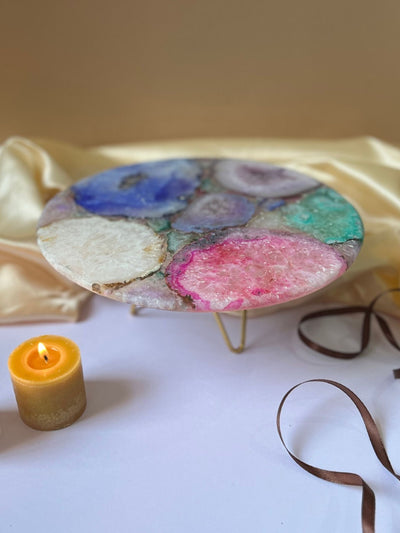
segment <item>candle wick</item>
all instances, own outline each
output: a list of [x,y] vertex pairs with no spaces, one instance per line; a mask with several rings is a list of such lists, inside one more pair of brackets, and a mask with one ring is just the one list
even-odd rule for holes
[[47,364],[48,362],[48,356],[46,355],[44,355],[44,359]]

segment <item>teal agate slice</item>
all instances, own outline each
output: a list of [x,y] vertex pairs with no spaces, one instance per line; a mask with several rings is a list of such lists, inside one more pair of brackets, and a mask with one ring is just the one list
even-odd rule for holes
[[[360,218],[353,206],[334,190],[326,187],[321,187],[297,200],[286,204],[270,213],[259,216],[259,220],[263,218],[270,229],[279,229],[283,227],[292,228],[311,235],[317,239],[328,244],[341,243],[351,240],[363,240],[363,226]],[[260,226],[265,225],[260,222]]]
[[306,233],[310,233],[316,238],[328,244],[363,238],[363,227],[359,215],[352,205],[347,202],[344,198],[335,191],[328,188],[322,187],[304,197],[300,202],[288,205],[283,210],[290,225]]

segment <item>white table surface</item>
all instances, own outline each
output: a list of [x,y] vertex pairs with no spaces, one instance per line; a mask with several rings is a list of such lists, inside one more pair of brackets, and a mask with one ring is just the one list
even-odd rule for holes
[[[0,531],[17,533],[76,532],[192,533],[361,532],[361,488],[338,486],[316,478],[302,470],[286,453],[276,432],[276,411],[283,394],[292,386],[306,379],[325,378],[339,381],[353,389],[367,405],[379,425],[394,468],[400,471],[400,382],[392,378],[392,368],[400,365],[400,356],[374,328],[371,345],[362,357],[349,361],[334,360],[313,352],[299,342],[296,331],[298,319],[311,308],[295,308],[248,321],[248,349],[240,356],[228,352],[212,315],[142,310],[133,318],[128,306],[96,296],[91,301],[84,320],[76,324],[54,323],[28,324],[1,327],[0,422],[1,478]],[[357,411],[344,395],[329,385],[309,384],[293,392],[283,413],[282,426],[288,445],[305,460],[323,468],[354,471],[362,475],[376,492],[377,503],[376,532],[384,533],[398,532],[400,520],[400,482],[393,478],[376,459]],[[25,426],[19,418],[7,367],[8,354],[24,339],[43,334],[58,334],[72,338],[81,348],[88,402],[84,416],[67,429],[41,433]],[[224,318],[235,343],[239,335],[239,318]],[[335,332],[347,342],[351,336],[348,325],[334,324]],[[329,335],[325,326],[320,335]]]

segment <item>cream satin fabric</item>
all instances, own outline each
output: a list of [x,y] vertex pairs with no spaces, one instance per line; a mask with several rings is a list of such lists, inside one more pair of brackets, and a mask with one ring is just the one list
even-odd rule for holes
[[[379,291],[400,285],[400,149],[373,138],[363,138],[335,141],[300,141],[260,139],[214,139],[107,146],[83,150],[59,143],[39,140],[35,142],[21,138],[10,138],[0,149],[0,323],[34,320],[77,320],[83,303],[90,294],[59,275],[43,260],[36,244],[36,224],[47,199],[83,177],[113,166],[142,161],[176,157],[232,157],[268,161],[282,165],[289,164],[331,186],[350,200],[360,213],[365,227],[365,239],[363,248],[356,262],[344,276],[312,298],[312,302],[368,303]],[[385,311],[400,317],[399,301],[387,298],[383,305]],[[304,298],[290,305],[298,305]]]

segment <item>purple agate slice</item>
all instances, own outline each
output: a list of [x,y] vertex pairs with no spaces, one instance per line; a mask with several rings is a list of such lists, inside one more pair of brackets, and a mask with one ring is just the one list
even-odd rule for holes
[[171,224],[173,228],[181,231],[201,233],[207,230],[218,229],[233,226],[242,225],[248,222],[255,212],[255,205],[246,198],[242,196],[225,193],[211,193],[203,196],[193,201],[189,207]]
[[229,189],[249,195],[270,198],[277,198],[282,197],[295,196],[318,186],[319,182],[313,178],[303,174],[294,170],[269,164],[251,161],[221,160],[216,166],[215,173],[215,177],[218,182]]

